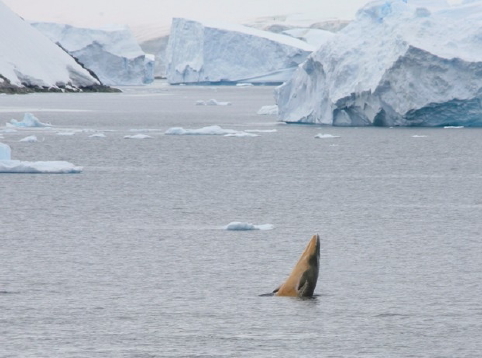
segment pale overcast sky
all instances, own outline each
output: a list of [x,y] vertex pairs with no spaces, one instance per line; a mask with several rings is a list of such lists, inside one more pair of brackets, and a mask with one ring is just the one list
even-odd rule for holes
[[229,22],[241,22],[247,19],[263,16],[303,13],[313,14],[313,18],[331,18],[352,19],[357,9],[364,5],[369,0],[1,0],[11,9],[21,16],[28,20],[67,23],[78,26],[101,26],[114,23],[135,26],[146,24],[155,24],[169,26],[172,17],[184,17],[205,20],[215,20]]

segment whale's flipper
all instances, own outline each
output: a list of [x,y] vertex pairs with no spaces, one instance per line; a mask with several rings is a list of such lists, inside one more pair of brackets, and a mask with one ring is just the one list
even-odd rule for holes
[[319,270],[320,244],[319,235],[314,235],[311,239],[291,273],[287,279],[283,284],[273,291],[274,295],[279,296],[308,297],[312,297],[317,283]]

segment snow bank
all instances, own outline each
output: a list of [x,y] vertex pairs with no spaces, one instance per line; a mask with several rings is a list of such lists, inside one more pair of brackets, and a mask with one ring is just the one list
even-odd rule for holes
[[207,101],[200,100],[196,101],[196,105],[221,106],[230,106],[232,102],[228,102],[218,101],[215,99],[211,99]]
[[244,222],[232,222],[227,225],[227,226],[223,227],[227,230],[239,231],[260,230],[270,230],[274,228],[275,227],[271,224],[254,225],[250,223]]
[[82,167],[76,166],[69,162],[63,161],[40,161],[34,162],[15,160],[11,160],[11,150],[10,146],[0,142],[0,173],[37,173],[56,174],[75,173],[79,173],[82,171]]
[[262,106],[257,112],[257,114],[262,115],[278,115],[278,106],[276,105],[265,105],[267,106]]
[[7,127],[24,127],[22,128],[29,127],[51,127],[52,125],[50,124],[41,122],[37,117],[30,113],[25,113],[22,121],[18,121],[15,119],[11,119],[10,123],[6,123]]
[[154,59],[143,52],[130,30],[127,26],[109,26],[98,29],[82,28],[62,24],[37,22],[31,24],[55,43],[57,43],[87,68],[95,73],[104,85],[139,85],[151,83],[153,79]]
[[300,66],[290,80],[277,89],[276,98],[279,108],[279,117],[281,121],[325,124],[339,126],[363,126],[367,125],[390,126],[409,126],[482,125],[482,2],[476,1],[450,7],[443,1],[431,1],[376,0],[370,3],[358,11],[356,20],[339,32]]
[[239,82],[262,83],[281,83],[288,79],[299,64],[313,51],[314,47],[294,38],[246,27],[241,25],[214,23],[205,23],[179,18],[174,18],[172,23],[169,41],[166,52],[167,60],[167,81],[172,84],[189,83],[235,83]]
[[31,88],[46,90],[57,90],[61,89],[71,90],[100,85],[100,83],[83,68],[68,54],[23,20],[0,1],[0,31],[3,35],[0,44],[0,92],[6,92],[27,91]]

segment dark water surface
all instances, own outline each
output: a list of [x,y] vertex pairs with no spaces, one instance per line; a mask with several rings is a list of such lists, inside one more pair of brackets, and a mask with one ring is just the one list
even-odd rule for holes
[[[262,105],[273,104],[272,87],[168,87],[162,84],[144,88],[126,88],[123,94],[47,94],[0,96],[0,123],[22,118],[27,110],[55,127],[50,130],[26,130],[0,134],[0,141],[11,145],[14,160],[66,160],[85,168],[79,175],[0,174],[0,357],[11,357],[480,357],[482,353],[482,129],[404,128],[336,128],[277,124],[274,117],[255,114]],[[288,275],[311,236],[319,232],[321,239],[321,267],[316,300],[257,296],[275,289]],[[164,136],[164,131],[171,127],[198,128],[214,124],[230,129],[277,129],[254,138],[211,136]],[[226,231],[221,228],[234,220],[276,226],[271,231]],[[232,106],[195,106],[196,100],[232,101]],[[126,140],[123,136],[138,134],[141,129],[153,139]],[[34,134],[40,139],[35,143],[18,142],[21,138]],[[315,139],[317,133],[330,133],[341,138]],[[89,138],[93,131],[102,131],[107,138]],[[60,131],[77,131],[73,136],[56,135]]]

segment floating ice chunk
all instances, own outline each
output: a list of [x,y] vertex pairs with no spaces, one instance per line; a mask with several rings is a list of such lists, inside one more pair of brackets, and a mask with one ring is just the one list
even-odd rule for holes
[[128,135],[124,136],[124,139],[148,139],[152,138],[151,136],[144,134],[137,134],[133,135]]
[[89,136],[91,138],[104,138],[107,136],[103,133],[95,133]]
[[66,161],[40,161],[34,162],[15,160],[11,160],[11,148],[6,144],[0,142],[0,173],[40,173],[55,174],[76,173],[80,173],[83,168]]
[[11,119],[10,123],[7,123],[7,126],[22,127],[51,127],[51,124],[45,123],[40,122],[40,120],[30,113],[25,113],[22,121],[18,121],[15,119]]
[[463,126],[445,126],[442,128],[449,129],[460,129],[465,127]]
[[37,142],[38,140],[36,136],[34,135],[30,135],[32,136],[28,136],[19,140],[21,142]]
[[257,112],[257,114],[262,115],[278,115],[278,106],[276,105],[265,105],[267,106],[262,106]]
[[424,138],[428,136],[424,135],[414,135],[411,137],[416,138]]
[[250,223],[244,222],[232,222],[228,224],[228,225],[224,227],[226,230],[239,231],[260,230],[270,230],[274,228],[275,227],[271,224],[254,225]]
[[5,144],[0,142],[0,161],[10,160],[11,158],[11,149],[9,145]]
[[315,138],[323,139],[330,138],[340,138],[340,136],[333,135],[331,134],[326,134],[320,133],[316,135]]
[[69,162],[63,161],[40,161],[34,162],[14,160],[0,160],[0,173],[34,173],[57,174],[80,173],[83,168],[75,165]]
[[251,83],[237,83],[236,86],[239,87],[250,87],[254,85]]
[[264,130],[258,129],[255,129],[251,130],[245,130],[245,132],[252,133],[272,133],[277,132],[277,129],[268,129]]
[[207,101],[200,100],[196,101],[195,105],[201,105],[218,106],[228,106],[232,105],[231,102],[228,102],[218,101],[215,99],[211,99]]
[[58,132],[55,134],[59,135],[64,136],[72,136],[76,133],[74,132]]
[[214,126],[209,126],[198,129],[185,129],[181,127],[174,127],[169,129],[164,133],[167,135],[220,135],[235,134],[239,131],[228,129],[224,129],[216,125],[212,125]]
[[225,134],[224,136],[227,137],[258,137],[259,135],[253,133],[249,133],[245,131],[240,131],[236,133]]

